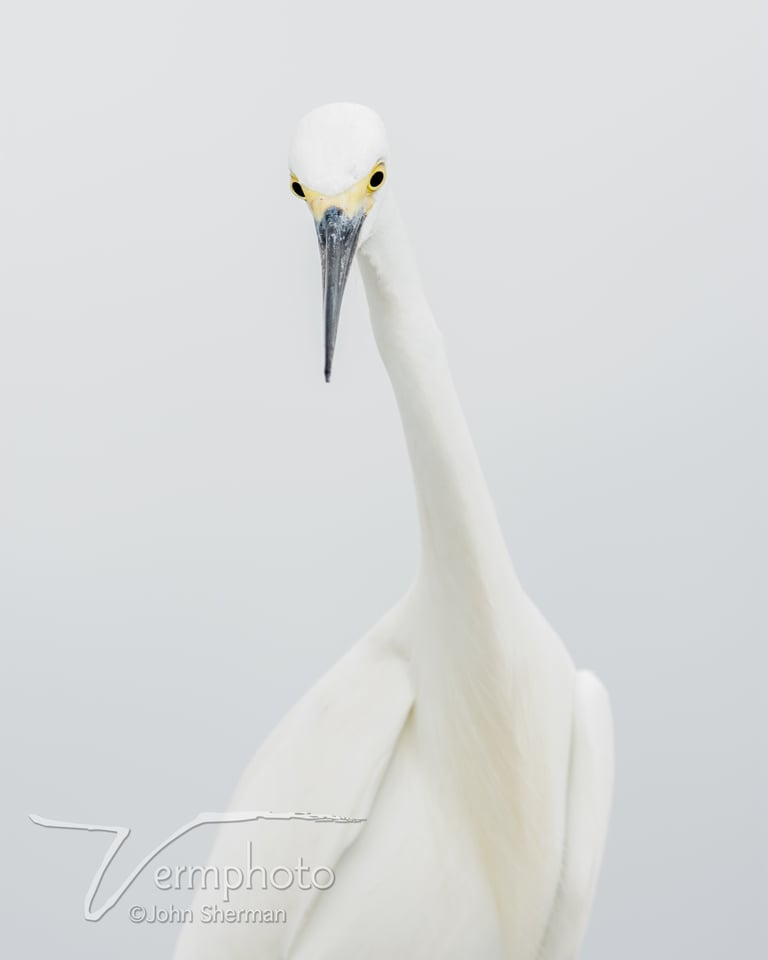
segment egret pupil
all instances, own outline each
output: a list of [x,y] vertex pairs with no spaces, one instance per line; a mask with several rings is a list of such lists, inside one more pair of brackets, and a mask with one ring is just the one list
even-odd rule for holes
[[384,179],[384,175],[382,171],[378,170],[372,174],[369,183],[372,188],[376,188],[381,185]]
[[292,183],[292,190],[297,196],[301,198],[305,198],[305,194],[301,185],[297,180]]

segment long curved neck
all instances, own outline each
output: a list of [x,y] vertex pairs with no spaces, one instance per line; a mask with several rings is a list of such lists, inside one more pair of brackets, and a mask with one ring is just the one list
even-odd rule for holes
[[359,256],[375,338],[393,386],[402,420],[415,481],[422,540],[422,572],[458,601],[469,596],[484,605],[492,599],[495,607],[500,589],[511,601],[520,588],[514,575],[496,514],[453,384],[442,339],[424,295],[401,219],[391,195],[377,212],[376,232],[360,249]]
[[444,802],[456,803],[461,822],[467,824],[492,885],[508,956],[535,957],[556,888],[562,854],[562,798],[570,735],[569,721],[558,723],[558,710],[569,716],[573,666],[562,644],[521,588],[513,570],[495,512],[452,381],[441,337],[426,301],[399,215],[390,196],[377,212],[376,231],[360,251],[360,260],[375,337],[397,398],[415,480],[422,539],[421,567],[407,608],[410,615],[399,619],[412,669],[416,706],[414,717],[422,759],[436,775]]

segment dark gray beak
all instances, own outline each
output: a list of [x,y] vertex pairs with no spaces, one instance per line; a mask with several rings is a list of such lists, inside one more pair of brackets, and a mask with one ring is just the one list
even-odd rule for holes
[[349,272],[356,251],[360,231],[366,214],[362,209],[350,218],[338,207],[329,207],[316,223],[322,266],[323,292],[323,307],[325,319],[325,376],[326,382],[330,381],[341,304]]

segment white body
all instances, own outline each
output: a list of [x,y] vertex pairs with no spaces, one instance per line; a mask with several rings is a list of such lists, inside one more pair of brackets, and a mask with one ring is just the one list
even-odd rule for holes
[[[440,336],[422,291],[392,194],[381,197],[373,226],[358,251],[374,333],[398,402],[413,469],[422,538],[421,567],[410,593],[298,703],[255,755],[233,799],[232,810],[278,809],[367,818],[364,824],[255,823],[222,829],[210,863],[222,866],[243,864],[243,845],[251,839],[260,864],[332,866],[337,880],[329,891],[238,891],[224,908],[284,908],[287,922],[185,925],[176,960],[390,960],[394,957],[460,960],[567,960],[576,956],[587,924],[608,823],[613,773],[611,716],[607,696],[596,677],[576,670],[564,646],[521,588],[513,569],[450,376]],[[216,890],[199,893],[196,905],[216,903]]]

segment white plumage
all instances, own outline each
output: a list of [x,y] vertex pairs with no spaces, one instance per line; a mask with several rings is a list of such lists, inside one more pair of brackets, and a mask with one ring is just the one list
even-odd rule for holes
[[[280,809],[367,818],[363,824],[261,823],[222,828],[212,858],[212,865],[243,864],[243,842],[250,839],[262,865],[327,865],[337,877],[330,890],[239,890],[225,906],[285,909],[286,923],[187,924],[178,945],[177,960],[389,960],[394,957],[451,960],[569,960],[577,955],[589,914],[608,824],[613,772],[611,715],[607,695],[594,675],[576,670],[563,644],[524,592],[515,575],[450,376],[442,341],[423,293],[392,192],[384,128],[375,113],[358,105],[332,104],[312,112],[299,123],[291,154],[291,176],[314,214],[328,276],[334,271],[330,249],[343,233],[322,236],[331,219],[362,225],[348,244],[362,271],[374,334],[396,396],[411,460],[421,529],[421,563],[413,588],[289,713],[254,756],[233,799],[232,810]],[[340,297],[346,277],[342,269],[335,292],[326,277],[327,323],[334,296]],[[200,893],[197,904],[216,902],[215,890]],[[383,183],[371,178],[374,168],[387,172]]]

